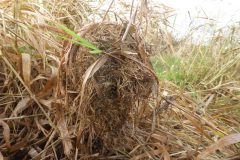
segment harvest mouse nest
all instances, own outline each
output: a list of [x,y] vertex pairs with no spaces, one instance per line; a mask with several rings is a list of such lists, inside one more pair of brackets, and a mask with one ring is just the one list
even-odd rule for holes
[[[78,89],[79,91],[78,100],[75,96],[75,105],[79,106],[79,130],[78,137],[85,149],[87,144],[89,149],[88,152],[93,153],[103,148],[110,149],[114,143],[113,139],[115,139],[120,136],[123,128],[126,123],[133,124],[142,116],[141,112],[147,107],[152,95],[152,87],[157,84],[157,80],[149,62],[147,53],[145,52],[144,47],[140,41],[140,37],[135,33],[130,32],[124,43],[120,41],[125,30],[124,26],[116,24],[93,24],[83,28],[80,34],[91,42],[103,51],[103,53],[99,55],[90,54],[89,50],[81,46],[72,45],[72,51],[75,50],[75,52],[71,52],[69,63],[72,69],[69,77],[69,81],[74,80],[74,81],[79,80],[78,83],[79,84]],[[69,89],[74,90],[76,86],[69,85]],[[95,146],[96,141],[101,142],[101,145]],[[86,74],[90,74],[90,76],[86,78]]]

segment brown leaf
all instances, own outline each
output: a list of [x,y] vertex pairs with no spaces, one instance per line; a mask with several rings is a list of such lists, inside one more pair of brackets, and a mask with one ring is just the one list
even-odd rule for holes
[[[2,120],[0,118],[0,124],[3,128],[3,137],[5,141],[7,147],[10,148],[11,148],[10,139],[10,129],[7,123],[6,123]],[[0,157],[1,159],[1,155]]]
[[41,75],[39,75],[37,76],[31,80],[31,85],[35,82],[39,80],[46,80],[47,78]]
[[36,35],[32,34],[34,33],[28,30],[25,30],[26,36],[27,34],[28,42],[30,42],[33,47],[40,53],[43,53],[41,51],[41,47],[38,41],[40,41],[34,36]]
[[17,115],[23,111],[27,108],[28,108],[30,103],[29,103],[31,99],[29,96],[27,97],[26,97],[19,101],[17,105],[13,111],[11,117],[17,117]]
[[148,65],[146,66],[151,67],[151,65],[149,64],[151,64],[148,57],[147,53],[145,52],[144,45],[142,43],[144,42],[140,42],[140,44],[138,46],[139,54],[145,65]]
[[27,86],[30,86],[31,76],[31,56],[28,54],[22,54],[22,72],[23,78]]
[[37,94],[38,99],[39,98],[42,98],[49,94],[56,85],[57,78],[58,74],[58,69],[56,67],[50,66],[52,70],[51,77],[47,82],[43,89]]
[[204,159],[210,154],[216,151],[217,150],[219,150],[229,145],[240,142],[240,133],[236,133],[238,134],[234,134],[228,135],[222,138],[213,144],[211,145],[205,150],[198,155],[197,159]]
[[108,59],[108,57],[109,56],[105,55],[103,56],[96,61],[88,68],[83,77],[84,78],[83,81],[81,89],[81,92],[80,105],[81,106],[83,98],[85,87],[87,80],[92,76],[93,76],[96,71],[98,71],[98,69],[102,67]]
[[70,136],[67,125],[66,120],[63,118],[62,117],[59,121],[57,126],[59,130],[61,138],[62,138],[63,146],[64,150],[64,154],[69,157],[71,155],[71,151],[73,147],[72,144],[70,137]]
[[48,107],[50,110],[52,107],[52,103],[53,103],[55,99],[51,98],[53,99],[46,99],[48,100],[42,99],[40,99],[39,102],[44,105]]

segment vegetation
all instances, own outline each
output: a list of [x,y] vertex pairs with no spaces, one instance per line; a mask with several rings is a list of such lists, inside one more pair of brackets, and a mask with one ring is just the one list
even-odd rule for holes
[[169,31],[167,20],[174,10],[163,5],[148,4],[141,1],[135,6],[119,1],[112,1],[106,9],[102,10],[104,2],[86,1],[82,2],[74,0],[65,1],[61,0],[50,1],[40,0],[17,0],[13,1],[3,0],[0,4],[0,151],[0,159],[66,159],[163,159],[236,159],[240,157],[239,149],[240,135],[240,39],[239,35],[240,26],[236,25],[228,26],[214,32],[208,41],[193,41],[193,35],[198,29],[191,30],[187,36],[177,40]]

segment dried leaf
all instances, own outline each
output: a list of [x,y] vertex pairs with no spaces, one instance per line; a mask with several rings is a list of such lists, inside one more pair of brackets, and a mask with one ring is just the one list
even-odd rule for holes
[[24,98],[20,101],[19,101],[17,105],[12,113],[11,117],[17,117],[17,115],[23,111],[27,108],[28,108],[30,103],[29,103],[31,99],[29,96]]
[[58,69],[56,67],[50,66],[52,70],[51,77],[47,82],[43,89],[37,94],[38,99],[39,98],[42,98],[49,94],[55,86],[56,84],[57,77],[58,73]]
[[25,30],[25,31],[27,35],[28,40],[29,38],[28,42],[30,42],[33,47],[40,53],[42,53],[40,48],[41,48],[40,44],[39,44],[38,40],[32,32],[28,30]]
[[152,63],[149,63],[149,59],[147,53],[145,51],[143,44],[142,43],[144,42],[142,42],[138,45],[139,53],[139,54],[145,65],[149,66],[147,67],[151,67],[152,66],[148,65]]
[[222,138],[215,143],[211,145],[205,150],[198,155],[197,159],[204,159],[210,154],[227,146],[233,144],[240,142],[240,134],[238,133],[236,134],[234,134],[228,135]]
[[90,77],[94,75],[95,72],[99,70],[98,69],[102,67],[108,59],[109,58],[105,55],[103,56],[96,61],[88,68],[83,77],[84,78],[81,89],[81,92],[80,105],[81,106],[83,98],[85,87],[87,81]]
[[52,107],[52,103],[53,103],[55,99],[50,99],[44,100],[46,99],[40,99],[39,102],[44,105],[48,107],[50,110]]
[[71,139],[70,141],[70,136],[67,126],[66,120],[63,118],[62,117],[59,121],[57,126],[59,130],[61,138],[63,139],[62,141],[63,143],[64,153],[68,158],[71,154],[71,151],[73,147],[72,144]]
[[[43,55],[45,52],[45,46],[46,46],[45,44],[47,39],[45,38],[41,38],[40,39],[41,35],[40,33],[36,31],[24,30],[27,36],[28,40],[28,42],[32,43],[31,44],[38,52],[39,53]],[[41,15],[37,13],[33,16],[36,16],[39,21],[44,21],[45,20],[41,18],[40,19]],[[43,22],[39,22],[41,23]]]
[[22,54],[22,72],[23,78],[25,82],[27,85],[28,86],[30,86],[31,76],[31,56],[28,54]]
[[[0,118],[0,124],[3,128],[3,137],[5,141],[7,147],[10,148],[11,148],[10,139],[10,129],[7,123],[6,123],[2,120]],[[1,155],[0,157],[1,159]]]
[[39,80],[46,80],[47,78],[41,75],[36,76],[34,79],[31,80],[31,85],[35,82]]

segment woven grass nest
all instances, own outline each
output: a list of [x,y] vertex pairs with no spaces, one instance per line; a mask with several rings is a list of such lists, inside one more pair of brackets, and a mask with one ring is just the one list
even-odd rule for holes
[[[156,87],[157,83],[157,79],[151,67],[147,54],[137,33],[130,33],[123,44],[121,41],[122,36],[125,30],[125,26],[114,24],[93,24],[84,28],[80,31],[80,35],[92,42],[104,52],[100,55],[91,54],[86,48],[74,45],[72,45],[72,51],[69,60],[69,64],[72,69],[68,77],[69,84],[75,83],[79,84],[78,89],[79,93],[77,98],[73,96],[74,106],[79,106],[79,117],[78,140],[81,147],[80,151],[87,149],[86,153],[91,154],[98,153],[105,154],[109,154],[114,145],[119,145],[125,130],[126,125],[137,125],[138,120],[144,117],[144,111],[149,107],[149,103],[153,101],[153,87]],[[74,86],[68,85],[69,89],[74,90]]]

